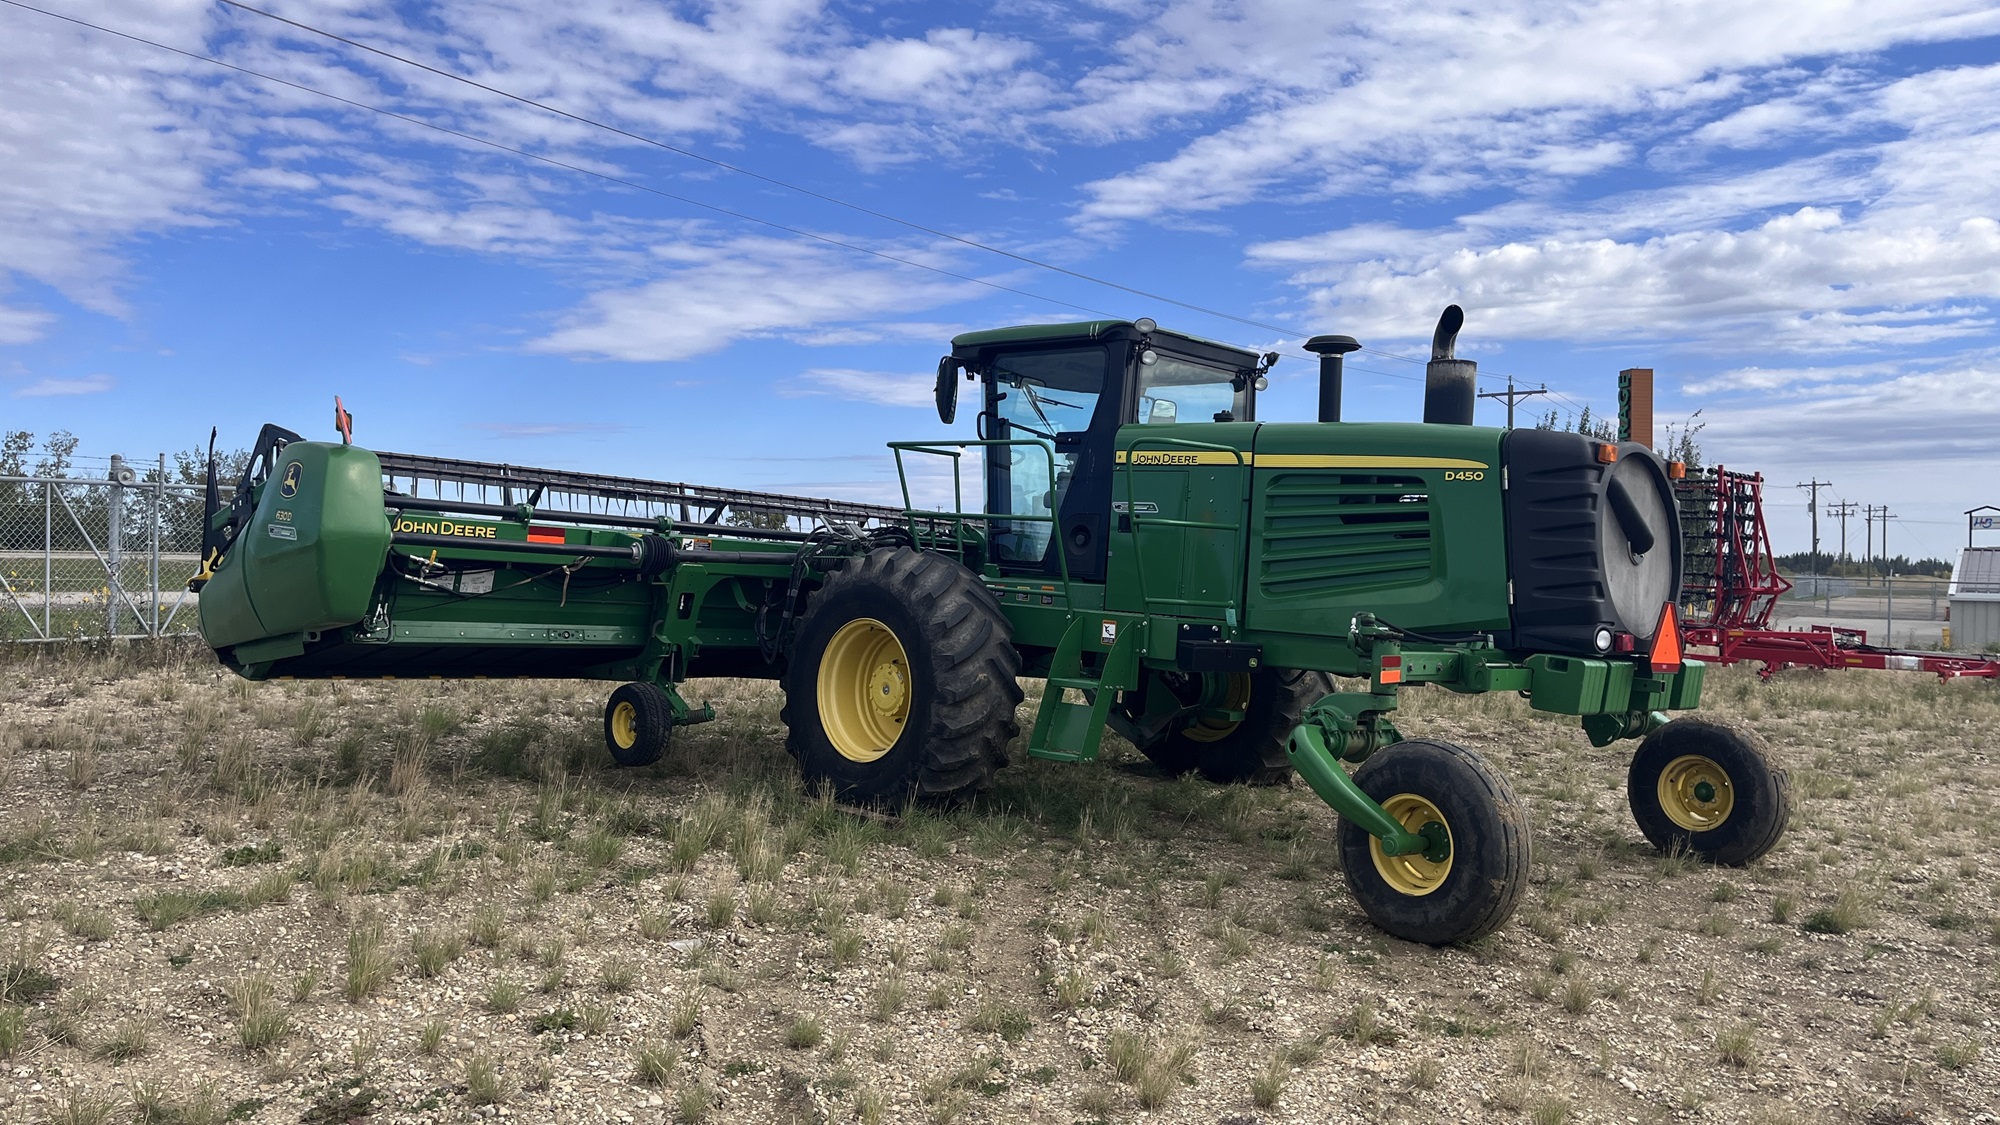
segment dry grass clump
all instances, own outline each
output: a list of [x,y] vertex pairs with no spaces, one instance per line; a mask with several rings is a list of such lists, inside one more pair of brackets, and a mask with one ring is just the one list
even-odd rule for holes
[[232,1013],[238,1021],[237,1040],[248,1051],[261,1052],[281,1044],[291,1033],[291,1017],[289,1011],[277,1002],[275,984],[268,975],[260,973],[241,977],[225,990]]
[[[1000,1121],[1028,1102],[1076,1119],[1306,1114],[1346,1055],[1388,1067],[1349,1107],[1358,1115],[1451,1116],[1452,1090],[1493,1075],[1484,1114],[1544,1124],[1717,1111],[1759,1122],[1819,1120],[1857,1093],[1792,1078],[1806,1043],[1869,1057],[1868,1081],[1922,1093],[1939,1115],[1971,1118],[1990,1060],[1976,1031],[2000,898],[1983,861],[2000,839],[2000,775],[1968,732],[2000,725],[2000,694],[1963,683],[1916,693],[1907,679],[1710,675],[1715,711],[1753,724],[1792,772],[1799,796],[1791,839],[1765,862],[1727,871],[1644,847],[1622,807],[1627,744],[1601,749],[1518,698],[1409,691],[1398,725],[1474,746],[1517,786],[1536,834],[1536,878],[1513,928],[1461,950],[1412,948],[1370,928],[1342,889],[1333,817],[1306,790],[1169,779],[1115,738],[1090,768],[1013,758],[991,794],[954,808],[850,810],[802,787],[777,731],[778,690],[765,683],[700,683],[721,717],[681,728],[658,767],[613,771],[597,741],[603,684],[238,683],[198,668],[126,681],[55,663],[9,664],[0,652],[0,909],[0,1057],[59,1091],[36,1113],[61,1115],[67,1091],[134,1091],[117,1120],[196,1122],[354,1109],[351,1092],[375,1089],[369,1116],[572,1116],[579,1100],[642,1120]],[[29,741],[112,697],[142,713],[93,764],[29,750]],[[1655,999],[1707,1053],[1672,1074],[1626,1010]],[[1895,990],[1864,1011],[1829,1001],[1826,983],[1895,949]],[[169,1011],[205,1009],[215,1039],[196,1041]],[[182,1060],[216,1081],[208,1096],[172,1082]],[[1104,1037],[1085,1058],[1069,1046],[1077,1033]]]
[[1192,1066],[1197,1044],[1190,1040],[1149,1038],[1128,1030],[1113,1030],[1106,1041],[1104,1057],[1118,1079],[1133,1086],[1140,1105],[1148,1110],[1162,1107],[1181,1085],[1192,1081]]

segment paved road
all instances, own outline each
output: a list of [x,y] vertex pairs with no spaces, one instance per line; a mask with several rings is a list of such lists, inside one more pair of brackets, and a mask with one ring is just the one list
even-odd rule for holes
[[[1828,617],[1817,605],[1809,610],[1805,606],[1784,605],[1774,617],[1773,627],[1781,629],[1802,629],[1819,624],[1867,631],[1869,643],[1890,647],[1937,649],[1941,644],[1942,633],[1948,622],[1912,619],[1929,615],[1928,598],[1906,607],[1902,598],[1897,599],[1897,617],[1893,623],[1893,641],[1887,639],[1890,635],[1890,623],[1882,611],[1872,615],[1856,614],[1848,603],[1865,599],[1835,599],[1835,616]],[[1878,603],[1875,608],[1886,611],[1886,604]]]

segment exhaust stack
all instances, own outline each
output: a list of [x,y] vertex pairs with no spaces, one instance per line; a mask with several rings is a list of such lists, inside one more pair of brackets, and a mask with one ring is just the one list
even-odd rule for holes
[[1341,400],[1345,354],[1359,349],[1361,345],[1353,337],[1344,335],[1320,335],[1310,339],[1304,344],[1305,350],[1320,355],[1320,374],[1318,422],[1340,422]]
[[1454,358],[1456,337],[1465,320],[1462,308],[1454,303],[1445,309],[1434,332],[1432,357],[1427,366],[1423,421],[1428,424],[1472,425],[1476,401],[1476,361]]

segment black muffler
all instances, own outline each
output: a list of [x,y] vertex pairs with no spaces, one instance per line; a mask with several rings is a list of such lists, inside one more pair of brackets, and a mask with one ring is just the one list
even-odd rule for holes
[[1453,304],[1444,309],[1434,333],[1432,357],[1427,366],[1423,423],[1432,424],[1471,425],[1475,419],[1477,362],[1454,358],[1456,337],[1464,322],[1464,313],[1460,306]]

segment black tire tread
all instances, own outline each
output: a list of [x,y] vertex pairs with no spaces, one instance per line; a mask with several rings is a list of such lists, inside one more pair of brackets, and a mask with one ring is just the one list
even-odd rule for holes
[[1440,740],[1405,740],[1373,755],[1355,771],[1354,782],[1378,801],[1394,794],[1374,791],[1382,775],[1403,765],[1413,755],[1432,756],[1436,760],[1426,772],[1441,775],[1434,780],[1439,792],[1422,794],[1434,800],[1450,791],[1470,796],[1494,813],[1495,838],[1469,855],[1462,847],[1453,867],[1468,860],[1486,869],[1480,873],[1490,892],[1474,899],[1473,907],[1443,927],[1416,927],[1390,915],[1383,907],[1425,900],[1378,900],[1359,880],[1378,879],[1367,844],[1369,835],[1357,825],[1341,819],[1340,838],[1343,864],[1349,885],[1373,922],[1400,938],[1436,945],[1470,942],[1496,931],[1510,919],[1526,893],[1531,863],[1531,834],[1525,808],[1502,777],[1473,750]]
[[[1019,682],[1019,656],[1011,641],[1011,625],[988,588],[964,566],[942,555],[900,547],[884,547],[852,560],[832,574],[808,602],[797,636],[805,636],[821,608],[838,603],[844,591],[877,588],[909,608],[918,621],[921,649],[929,654],[931,712],[923,718],[923,747],[900,771],[892,768],[863,787],[846,786],[841,795],[852,799],[897,801],[912,792],[925,800],[949,800],[984,789],[1006,759],[1005,748],[1020,732],[1016,711],[1023,697]],[[802,740],[819,726],[814,683],[799,683],[808,662],[794,659],[786,674],[782,718],[790,730],[787,745],[811,782],[832,781],[814,768]]]
[[[1263,786],[1284,784],[1293,772],[1287,751],[1290,734],[1298,726],[1304,709],[1338,688],[1331,675],[1321,672],[1268,668],[1252,673],[1251,697],[1243,722],[1230,734],[1211,743],[1186,738],[1180,731],[1172,731],[1140,749],[1165,772],[1175,775],[1199,771],[1205,779],[1219,784],[1244,783]],[[1168,690],[1157,682],[1151,690]]]
[[[1627,772],[1628,803],[1642,835],[1662,852],[1682,847],[1722,866],[1745,866],[1775,849],[1788,827],[1791,811],[1791,788],[1786,770],[1772,763],[1760,743],[1745,730],[1707,717],[1685,716],[1673,720],[1647,735],[1635,752]],[[1658,804],[1656,785],[1659,773],[1671,759],[1687,752],[1700,752],[1728,770],[1745,816],[1734,816],[1708,833],[1693,833],[1672,822]]]
[[[648,766],[658,761],[664,754],[670,742],[672,725],[672,709],[666,692],[651,682],[635,681],[616,688],[605,705],[604,730],[606,746],[617,765],[628,768]],[[637,738],[632,749],[619,748],[612,735],[612,714],[620,703],[633,703]]]

